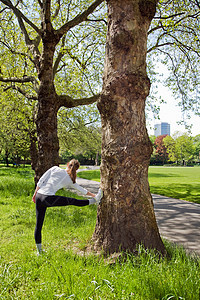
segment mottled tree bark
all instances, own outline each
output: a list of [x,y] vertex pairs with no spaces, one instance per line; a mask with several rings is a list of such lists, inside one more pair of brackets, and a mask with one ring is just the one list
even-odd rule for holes
[[[53,65],[53,60],[56,46],[60,39],[56,32],[53,28],[51,23],[47,21],[49,18],[48,14],[49,10],[46,6],[46,16],[44,13],[42,20],[42,31],[41,35],[43,44],[43,49],[39,63],[38,68],[38,77],[40,81],[40,84],[38,92],[38,111],[36,120],[38,143],[38,161],[37,165],[35,169],[36,173],[36,182],[42,174],[50,167],[53,165],[59,165],[59,158],[58,154],[59,148],[59,143],[57,133],[57,113],[61,105],[57,96],[54,84]],[[45,16],[47,19],[46,21]]]
[[142,244],[147,248],[154,248],[163,253],[164,247],[160,237],[153,208],[153,204],[148,182],[148,169],[152,148],[146,129],[145,114],[145,100],[149,93],[150,87],[150,82],[147,76],[146,69],[147,35],[148,28],[156,10],[156,1],[122,0],[108,0],[108,25],[103,90],[98,105],[102,121],[102,145],[101,184],[104,194],[98,213],[96,226],[93,238],[95,249],[103,249],[107,254],[122,250],[135,251],[137,244]]
[[36,182],[42,174],[49,168],[54,165],[59,165],[59,158],[58,154],[59,148],[59,143],[57,133],[57,113],[59,108],[56,95],[55,94],[55,90],[53,93],[53,87],[49,86],[45,87],[43,86],[38,94],[39,99],[42,99],[38,103],[38,113],[36,122],[38,135],[38,161],[37,165],[35,169],[36,173]]

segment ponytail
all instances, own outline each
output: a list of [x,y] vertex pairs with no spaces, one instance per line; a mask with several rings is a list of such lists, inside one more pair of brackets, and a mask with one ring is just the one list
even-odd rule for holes
[[73,183],[77,182],[76,181],[76,172],[79,168],[80,166],[80,162],[79,164],[78,160],[73,159],[67,164],[68,168],[67,173],[68,173]]

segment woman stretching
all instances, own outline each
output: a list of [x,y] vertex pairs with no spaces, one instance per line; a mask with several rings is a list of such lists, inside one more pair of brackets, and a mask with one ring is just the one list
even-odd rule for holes
[[[32,199],[35,204],[36,202],[36,216],[35,239],[38,254],[42,251],[41,238],[41,232],[42,228],[47,207],[64,206],[71,205],[80,206],[84,206],[92,204],[99,204],[102,197],[102,191],[100,188],[97,195],[96,195],[88,191],[76,183],[76,173],[80,165],[78,161],[73,159],[67,164],[67,168],[65,170],[55,166],[46,171],[39,180],[38,182]],[[84,195],[94,197],[88,200],[79,200],[72,198],[61,196],[54,195],[58,190],[62,188],[68,188],[70,187],[74,188],[79,191]]]

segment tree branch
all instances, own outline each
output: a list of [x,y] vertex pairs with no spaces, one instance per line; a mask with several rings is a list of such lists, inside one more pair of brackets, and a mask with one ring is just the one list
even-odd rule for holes
[[35,77],[31,76],[25,76],[22,78],[13,77],[7,78],[3,78],[1,75],[0,77],[0,81],[2,82],[6,82],[21,83],[26,83],[28,82],[37,83],[37,81]]
[[181,12],[183,13],[179,13],[168,16],[163,17],[161,16],[156,17],[155,15],[154,19],[157,19],[164,20],[168,19],[178,16],[185,14],[185,12]]
[[176,67],[174,63],[174,60],[170,53],[167,52],[162,50],[158,49],[161,53],[164,53],[167,57],[168,55],[169,60],[170,60],[173,67],[172,71],[176,79],[176,81],[178,89],[180,92],[182,100],[182,106],[184,110],[184,105],[185,97],[187,96],[183,89],[182,90],[182,85],[180,83],[180,79],[176,71]]
[[16,51],[11,48],[8,44],[3,41],[0,41],[1,44],[3,44],[3,46],[7,47],[8,50],[13,54],[22,56],[26,58],[26,57],[33,63],[34,63],[32,58],[26,53]]
[[41,34],[40,30],[27,18],[23,15],[19,9],[14,6],[13,5],[10,0],[0,0],[1,2],[11,9],[17,18],[18,20],[19,25],[23,34],[24,34],[25,42],[28,48],[33,55],[34,56],[34,60],[31,61],[34,62],[35,66],[37,67],[40,55],[39,49],[38,48],[39,42],[40,40],[38,36],[33,42],[30,38],[25,26],[23,20],[33,28],[38,33],[39,37]]
[[195,0],[195,2],[198,7],[199,9],[200,7],[200,2],[197,0]]
[[70,58],[78,63],[82,69],[85,69],[86,68],[86,64],[85,63],[80,61],[80,60],[77,56],[73,55],[69,49],[64,50],[66,51],[66,52],[70,57]]
[[[161,17],[161,16],[154,19],[160,19],[159,25],[157,25],[157,26],[153,28],[148,31],[148,35],[159,29],[163,29],[165,31],[168,29],[166,28],[171,28],[176,26],[182,22],[184,20],[188,18],[197,18],[200,13],[200,12],[196,12],[195,14],[190,14],[186,15],[185,12],[181,13],[180,13],[164,17]],[[176,21],[171,25],[167,25],[169,26],[163,25],[163,24],[161,20],[173,19],[174,17],[181,16],[181,15],[185,15],[184,16]]]
[[[36,48],[38,48],[39,45],[41,40],[41,36],[39,35],[37,35],[35,39],[34,38],[33,42]],[[39,52],[39,51],[38,50],[38,52]]]
[[57,6],[54,14],[52,17],[52,20],[56,18],[60,10],[60,0],[55,1],[57,2]]
[[4,89],[4,92],[10,89],[16,90],[17,91],[23,95],[25,97],[30,100],[38,100],[38,97],[33,95],[30,95],[29,91],[28,93],[24,90],[19,87],[15,86],[16,85],[12,85]]
[[64,24],[61,28],[57,30],[57,34],[61,36],[71,29],[77,25],[78,25],[84,21],[86,21],[88,16],[103,2],[105,1],[103,0],[97,0],[93,2],[84,12],[77,16],[72,20]]
[[162,47],[169,45],[173,45],[175,43],[173,42],[167,42],[160,44],[156,44],[147,50],[147,53],[149,53],[154,50],[159,48]]
[[60,52],[58,54],[53,67],[53,71],[54,77],[55,77],[59,64],[61,60],[65,55],[67,53],[70,57],[71,59],[75,61],[80,65],[82,69],[85,69],[86,68],[86,64],[82,63],[78,57],[72,54],[70,50],[68,49],[64,49],[65,41],[65,36],[66,38],[65,34],[62,39],[62,43]]
[[68,21],[69,20],[70,8],[72,0],[70,0],[68,6],[67,11],[67,15],[66,20]]
[[104,22],[107,26],[107,21],[103,19],[95,19],[97,20],[93,19],[88,19],[87,17],[86,21],[93,22]]
[[181,52],[184,48],[185,50],[186,48],[187,52],[185,52],[186,57],[187,56],[186,53],[192,51],[194,51],[192,52],[198,54],[196,55],[200,57],[200,55],[199,51],[196,50],[190,46],[181,42],[182,41],[171,34],[168,35],[176,42],[176,45],[179,45],[181,48]]
[[46,25],[46,29],[50,31],[52,30],[51,17],[51,1],[47,0],[43,0],[43,12],[44,10],[43,17],[43,21],[42,23]]
[[34,63],[36,67],[37,67],[40,55],[39,48],[38,50],[37,43],[39,46],[39,42],[40,40],[38,36],[35,41],[34,39],[33,41],[30,39],[25,26],[22,19],[20,18],[18,18],[19,25],[23,33],[25,38],[25,42],[28,48],[33,55],[34,59],[35,60],[32,60]]
[[63,50],[65,43],[66,36],[65,34],[62,38],[61,49],[58,54],[53,67],[53,77],[55,77],[59,64],[62,58],[65,54]]
[[99,94],[88,98],[77,99],[73,99],[72,97],[66,95],[62,95],[58,96],[58,98],[60,102],[60,106],[63,106],[67,108],[71,108],[84,105],[88,105],[94,103],[99,99],[100,95]]
[[41,0],[38,0],[38,2],[40,6],[40,8],[42,8],[42,4]]
[[8,8],[6,7],[1,10],[0,11],[1,14],[3,12]]
[[41,33],[40,29],[25,16],[23,14],[19,9],[12,4],[10,0],[2,0],[0,1],[8,7],[11,8],[13,12],[16,16],[17,18],[21,18],[22,19],[28,24],[39,34],[41,34]]

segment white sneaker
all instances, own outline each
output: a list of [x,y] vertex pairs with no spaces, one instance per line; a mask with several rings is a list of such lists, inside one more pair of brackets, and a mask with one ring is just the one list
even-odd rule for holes
[[100,204],[100,202],[103,196],[103,192],[101,188],[99,188],[98,192],[95,197],[96,203],[99,204]]
[[42,251],[37,251],[37,256],[40,256],[46,254],[46,251],[44,250],[40,250]]

